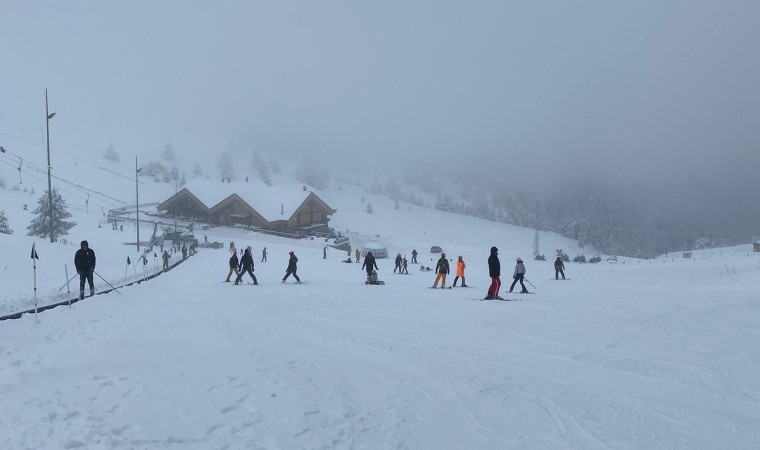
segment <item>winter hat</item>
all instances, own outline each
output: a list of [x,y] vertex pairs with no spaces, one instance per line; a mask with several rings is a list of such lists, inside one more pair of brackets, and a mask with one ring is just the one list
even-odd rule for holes
[[445,253],[441,253],[441,257],[444,258],[446,257],[446,254]]
[[88,247],[88,242],[87,240],[83,240],[82,242],[81,240],[80,246],[81,248]]
[[291,255],[294,255],[294,252],[293,251],[289,251],[290,256]]
[[491,254],[496,254],[498,251],[497,247],[494,246],[490,248],[492,249],[490,250]]
[[523,262],[521,258],[518,257],[517,260],[518,263],[522,263]]

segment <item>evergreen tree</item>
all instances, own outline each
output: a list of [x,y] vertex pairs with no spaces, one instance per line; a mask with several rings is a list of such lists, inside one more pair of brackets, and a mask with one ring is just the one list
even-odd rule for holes
[[164,148],[163,155],[163,159],[170,162],[174,162],[176,159],[176,152],[173,145],[171,143],[167,143]]
[[105,159],[112,162],[119,162],[120,158],[118,154],[115,150],[115,149],[114,145],[109,145],[104,154],[103,157]]
[[0,234],[13,234],[13,230],[9,227],[8,221],[4,210],[0,210]]
[[220,155],[217,167],[220,171],[221,178],[227,180],[225,179],[230,179],[230,180],[235,178],[234,174],[233,161],[231,156],[228,151],[223,151]]
[[68,231],[77,224],[64,220],[73,216],[67,211],[65,201],[58,191],[54,190],[52,194],[52,215],[49,206],[48,191],[45,191],[38,201],[38,207],[32,212],[37,216],[27,228],[28,232],[27,235],[45,238],[50,236],[52,231],[53,240],[57,241],[60,237],[68,235]]
[[269,164],[256,152],[251,163],[251,167],[256,170],[259,176],[260,180],[266,184],[266,185],[271,186],[272,182],[270,172]]

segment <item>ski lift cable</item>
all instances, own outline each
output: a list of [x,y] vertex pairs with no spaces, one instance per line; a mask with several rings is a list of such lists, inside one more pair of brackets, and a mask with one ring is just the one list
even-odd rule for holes
[[[86,200],[85,197],[80,195],[80,193],[74,192],[65,188],[59,187],[55,189],[57,189],[67,193],[72,196],[81,200]],[[114,203],[106,201],[100,202],[101,199],[93,200],[93,204],[104,207],[121,206],[119,205],[115,205]],[[37,176],[33,173],[29,171],[25,171],[26,175],[31,178],[38,181],[43,184],[47,181]],[[15,165],[8,161],[4,160],[0,160],[0,162],[15,168]],[[65,180],[60,180],[66,182],[67,184],[71,184]],[[107,203],[111,203],[110,205]]]
[[[103,206],[115,207],[124,205],[125,203],[119,200],[99,192],[91,190],[61,177],[51,174],[52,177],[76,189],[84,194],[90,193],[94,197],[103,197],[100,199],[104,204],[101,205]],[[23,166],[27,166],[27,170],[23,171],[33,178],[44,183],[44,180],[34,177],[29,169],[30,168],[43,175],[46,175],[47,171],[29,162],[23,162]],[[16,167],[9,161],[1,161],[7,164]],[[21,168],[17,168],[21,174]]]

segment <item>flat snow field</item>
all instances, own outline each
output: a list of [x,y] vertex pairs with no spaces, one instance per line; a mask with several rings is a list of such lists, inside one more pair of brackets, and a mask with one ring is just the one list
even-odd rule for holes
[[503,297],[518,301],[481,301],[489,282],[484,254],[467,254],[469,289],[430,290],[434,276],[410,265],[410,275],[393,275],[391,260],[378,260],[385,286],[366,286],[360,265],[341,263],[335,250],[324,261],[321,248],[296,248],[303,284],[280,284],[290,247],[273,243],[268,264],[255,259],[260,286],[225,284],[227,251],[207,249],[155,280],[34,316],[0,323],[0,449],[93,449],[598,449],[760,449],[760,325],[760,265],[749,249],[701,256],[691,260],[662,259],[621,264],[568,264],[569,281],[554,282],[551,262],[526,261],[536,295],[505,294],[514,263],[502,257]]

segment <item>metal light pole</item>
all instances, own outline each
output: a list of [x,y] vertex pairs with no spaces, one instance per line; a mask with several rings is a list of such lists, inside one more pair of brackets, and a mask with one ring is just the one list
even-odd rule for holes
[[136,225],[137,233],[137,251],[139,252],[140,248],[139,225],[139,195],[138,174],[140,170],[138,167],[138,159],[136,155],[135,160],[135,174],[136,196],[136,221],[137,227]]
[[54,242],[53,217],[53,208],[52,192],[51,171],[50,152],[49,137],[49,120],[54,117],[57,113],[49,113],[48,106],[48,100],[47,89],[45,89],[46,109],[46,127],[47,143],[48,183],[48,197],[49,203],[48,207],[50,240],[51,244]]

